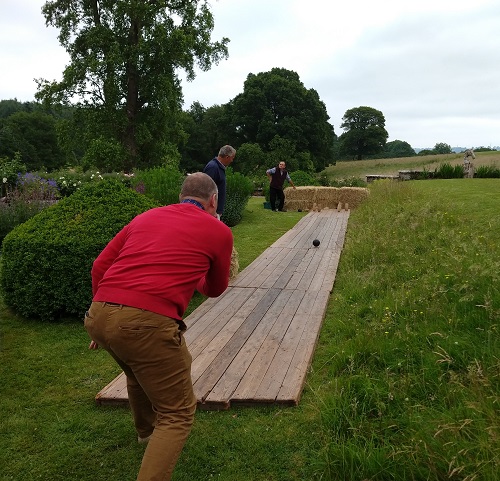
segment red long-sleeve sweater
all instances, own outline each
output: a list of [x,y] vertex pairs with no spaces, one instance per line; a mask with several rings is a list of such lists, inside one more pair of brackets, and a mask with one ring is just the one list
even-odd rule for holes
[[208,297],[218,297],[228,286],[233,239],[231,230],[224,224],[197,206],[189,203],[183,203],[152,209],[136,217],[113,238],[93,263],[92,272],[93,300],[111,302],[152,311],[176,319],[181,320],[195,289]]

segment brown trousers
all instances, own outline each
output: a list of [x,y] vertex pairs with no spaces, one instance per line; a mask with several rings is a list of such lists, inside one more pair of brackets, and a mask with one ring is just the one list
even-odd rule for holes
[[92,339],[109,352],[126,374],[128,395],[135,426],[139,437],[144,438],[151,436],[143,458],[137,481],[169,481],[176,463],[191,429],[196,408],[196,399],[193,392],[191,377],[191,356],[187,348],[180,325],[173,319],[147,311],[126,306],[101,302],[93,302],[85,316],[85,327]]

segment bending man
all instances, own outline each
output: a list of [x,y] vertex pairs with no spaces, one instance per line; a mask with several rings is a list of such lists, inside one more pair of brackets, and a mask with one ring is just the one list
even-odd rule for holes
[[186,327],[182,318],[195,289],[208,297],[216,297],[222,294],[228,286],[233,237],[230,229],[216,218],[217,200],[217,186],[207,174],[195,173],[185,178],[180,195],[180,203],[152,209],[136,217],[113,238],[94,262],[92,270],[93,301],[85,318],[85,326],[92,340],[88,348],[95,349],[100,345],[109,352],[126,374],[128,395],[139,443],[148,443],[137,479],[139,481],[168,481],[191,429],[197,402],[193,392],[191,377],[191,357],[183,336]]

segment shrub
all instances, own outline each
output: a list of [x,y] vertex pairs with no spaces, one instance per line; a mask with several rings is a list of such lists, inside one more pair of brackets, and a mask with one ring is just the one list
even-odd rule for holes
[[221,220],[230,227],[237,225],[241,220],[243,212],[254,190],[254,185],[252,181],[241,174],[233,172],[232,168],[228,168],[226,171],[226,184],[227,186],[226,201],[223,214]]
[[85,171],[94,167],[102,171],[106,172],[121,171],[124,166],[123,160],[126,156],[123,146],[120,143],[113,139],[107,139],[103,137],[99,137],[99,138],[92,140],[84,156],[81,161],[81,164]]
[[360,178],[356,177],[350,177],[348,178],[340,179],[336,180],[334,179],[330,181],[330,185],[328,186],[335,187],[365,187],[367,186],[367,182]]
[[475,170],[474,177],[479,178],[500,178],[500,169],[499,169],[494,166],[480,166]]
[[453,166],[448,163],[443,163],[436,169],[433,178],[447,179],[454,178],[464,178],[464,170],[462,165],[457,165]]
[[289,174],[292,180],[296,186],[312,186],[319,185],[318,180],[310,174],[304,171],[299,170]]
[[29,173],[24,174],[18,173],[15,186],[11,191],[8,191],[4,202],[0,202],[0,243],[11,230],[23,223],[47,207],[53,204],[59,196],[59,192],[55,181],[44,179],[35,174]]
[[17,226],[23,223],[47,207],[47,203],[43,201],[31,201],[27,202],[23,197],[22,193],[17,190],[9,194],[9,202],[0,202],[0,245],[7,234]]
[[144,194],[162,205],[176,204],[179,200],[179,194],[184,178],[183,174],[173,167],[157,167],[149,169],[136,171],[131,179],[131,185],[137,191]]
[[0,285],[3,291],[5,303],[25,317],[34,317],[43,320],[53,320],[68,316],[82,316],[92,297],[90,272],[93,261],[114,235],[135,216],[157,205],[154,201],[133,191],[113,180],[84,186],[73,195],[44,210],[10,232],[4,239],[0,273]]
[[[104,180],[115,180],[120,182],[127,186],[131,186],[130,178],[126,174],[113,172],[111,173],[102,173],[96,170],[90,170],[83,172],[79,169],[72,168],[60,170],[51,174],[57,183],[58,188],[62,197],[66,197],[74,193],[84,185],[90,183],[95,183]],[[39,174],[43,177],[45,174]]]
[[59,198],[59,191],[56,182],[52,179],[45,179],[34,173],[29,172],[24,174],[19,173],[16,184],[16,188],[23,196],[28,201],[32,200],[36,201],[38,200],[47,201],[53,201]]
[[16,153],[13,159],[10,159],[6,157],[0,157],[0,197],[6,196],[9,189],[14,187],[18,179],[18,174],[21,173],[22,174],[26,172],[26,166],[22,163],[20,154]]

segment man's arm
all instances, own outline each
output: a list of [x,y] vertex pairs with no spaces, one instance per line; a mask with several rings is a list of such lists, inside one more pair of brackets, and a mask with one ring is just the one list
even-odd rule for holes
[[113,263],[120,251],[124,243],[128,227],[126,226],[110,241],[94,262],[91,270],[92,284],[92,293],[94,296],[97,291],[98,285],[105,273]]
[[218,297],[225,291],[229,283],[230,268],[233,245],[233,237],[229,228],[225,225],[224,233],[217,245],[218,247],[218,251],[215,256],[208,272],[205,277],[201,278],[197,285],[197,289],[200,293],[209,297]]

